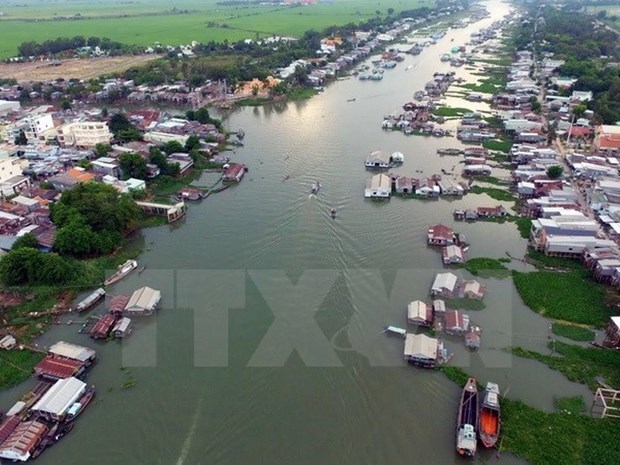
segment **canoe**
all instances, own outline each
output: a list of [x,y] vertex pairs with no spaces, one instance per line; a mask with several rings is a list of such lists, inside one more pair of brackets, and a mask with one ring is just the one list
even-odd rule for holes
[[499,386],[494,383],[488,382],[484,394],[480,409],[478,433],[481,443],[487,448],[494,447],[499,437],[501,418],[500,414],[499,393]]

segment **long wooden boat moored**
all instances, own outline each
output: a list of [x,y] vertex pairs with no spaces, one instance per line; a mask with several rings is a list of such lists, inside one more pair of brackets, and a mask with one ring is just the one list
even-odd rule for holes
[[485,390],[480,409],[478,432],[480,440],[486,448],[494,447],[499,437],[501,417],[500,418],[499,386],[493,382],[488,382]]
[[118,267],[116,272],[105,280],[104,283],[105,286],[118,282],[126,276],[132,271],[137,268],[138,264],[136,260],[128,260]]
[[105,297],[106,291],[102,288],[98,288],[84,299],[77,304],[73,310],[80,313],[85,311],[91,308],[97,304],[101,299]]
[[478,424],[478,390],[475,378],[469,378],[463,389],[461,396],[458,412],[456,434],[456,448],[458,453],[462,456],[473,457],[476,452],[477,443],[476,432],[476,428]]

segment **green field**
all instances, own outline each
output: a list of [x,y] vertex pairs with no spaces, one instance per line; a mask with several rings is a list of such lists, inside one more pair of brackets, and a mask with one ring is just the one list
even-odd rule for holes
[[[373,0],[340,0],[303,6],[265,6],[261,5],[227,6],[216,5],[216,0],[142,1],[121,1],[99,2],[61,0],[57,2],[42,0],[15,1],[0,7],[0,12],[4,13],[0,18],[0,58],[15,56],[19,45],[25,41],[43,41],[59,37],[88,36],[106,37],[122,43],[148,46],[158,42],[167,45],[177,45],[195,40],[201,42],[252,39],[274,35],[299,36],[308,29],[320,30],[333,25],[340,25],[352,22],[358,23],[378,15],[386,17],[388,8],[393,8],[395,12],[422,6],[433,7],[433,0],[400,0],[390,3]],[[53,19],[57,17],[80,14],[83,19]],[[210,22],[216,26],[207,27]]]

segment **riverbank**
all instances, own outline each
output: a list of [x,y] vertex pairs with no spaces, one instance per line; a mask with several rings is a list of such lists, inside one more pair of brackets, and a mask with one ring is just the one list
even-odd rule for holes
[[[498,457],[503,453],[512,453],[527,460],[532,465],[600,465],[614,463],[620,452],[620,444],[616,439],[620,433],[620,422],[613,418],[599,419],[586,416],[585,411],[586,406],[581,398],[576,399],[558,398],[556,402],[557,411],[553,413],[543,412],[520,401],[507,399],[503,394],[501,398],[501,437],[497,453]],[[451,380],[462,388],[470,376],[458,367],[443,367],[442,371]],[[506,391],[509,386],[502,386]],[[484,384],[481,379],[478,384]]]

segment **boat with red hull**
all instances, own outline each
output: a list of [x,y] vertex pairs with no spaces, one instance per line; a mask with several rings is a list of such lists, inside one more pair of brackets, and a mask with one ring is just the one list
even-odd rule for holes
[[495,446],[499,437],[501,417],[500,416],[499,389],[499,385],[488,381],[484,394],[480,408],[478,431],[480,442],[487,448],[491,448]]

